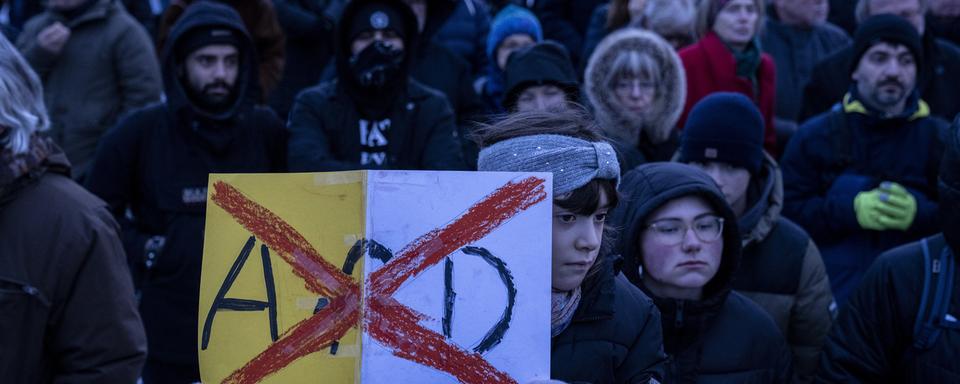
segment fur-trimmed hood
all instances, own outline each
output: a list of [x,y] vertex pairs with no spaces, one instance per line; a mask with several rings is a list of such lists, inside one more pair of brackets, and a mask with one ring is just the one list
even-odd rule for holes
[[[641,141],[641,133],[645,133],[647,140],[654,144],[660,144],[668,139],[683,110],[686,94],[686,79],[681,61],[672,47],[664,40],[654,33],[636,28],[624,28],[611,34],[602,40],[590,58],[585,75],[585,93],[596,114],[597,121],[606,134],[612,138],[626,141],[636,147]],[[650,54],[659,65],[661,77],[657,83],[657,87],[650,112],[642,116],[637,116],[624,108],[616,101],[612,85],[605,82],[605,78],[611,72],[615,57],[624,50],[638,51]]]

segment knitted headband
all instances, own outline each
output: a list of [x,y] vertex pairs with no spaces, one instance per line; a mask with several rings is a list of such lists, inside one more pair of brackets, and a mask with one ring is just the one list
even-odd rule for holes
[[596,178],[614,180],[617,186],[620,180],[620,169],[616,153],[610,144],[605,142],[592,142],[564,135],[543,134],[517,137],[499,142],[483,149],[479,152],[478,171],[504,171],[553,172],[553,191],[554,197],[562,196],[579,188]]

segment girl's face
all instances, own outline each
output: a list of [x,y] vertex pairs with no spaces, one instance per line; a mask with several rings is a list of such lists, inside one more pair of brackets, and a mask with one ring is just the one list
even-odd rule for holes
[[643,18],[644,10],[647,0],[629,0],[627,6],[628,12],[630,16],[630,21],[633,23],[640,21]]
[[720,266],[723,252],[722,221],[706,201],[697,196],[686,196],[672,200],[655,211],[648,220],[640,238],[644,270],[644,284],[659,297],[699,300],[702,294],[702,289],[716,274]]
[[600,249],[604,225],[609,209],[609,199],[605,190],[601,189],[598,209],[590,215],[577,214],[565,209],[554,203],[553,208],[552,243],[552,285],[554,289],[561,291],[570,291],[580,286],[596,259]]
[[731,0],[718,13],[714,22],[713,30],[724,42],[733,47],[741,50],[747,46],[754,37],[756,30],[759,11],[756,7],[754,0]]

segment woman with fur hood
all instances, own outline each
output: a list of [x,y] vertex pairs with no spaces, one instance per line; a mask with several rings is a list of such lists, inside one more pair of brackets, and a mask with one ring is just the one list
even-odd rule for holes
[[593,109],[599,126],[617,147],[624,172],[646,162],[669,161],[678,144],[676,131],[674,127],[682,111],[686,95],[686,79],[681,62],[671,45],[654,33],[634,28],[626,28],[613,33],[600,42],[590,59],[585,76],[585,93]]

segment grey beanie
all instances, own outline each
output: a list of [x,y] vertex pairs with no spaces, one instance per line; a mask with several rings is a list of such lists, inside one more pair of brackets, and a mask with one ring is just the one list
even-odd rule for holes
[[585,185],[595,178],[614,180],[616,187],[620,180],[620,168],[615,151],[608,142],[592,142],[564,135],[543,134],[518,137],[502,141],[487,147],[480,151],[478,162],[478,171],[553,172],[553,192],[554,198],[567,194]]

